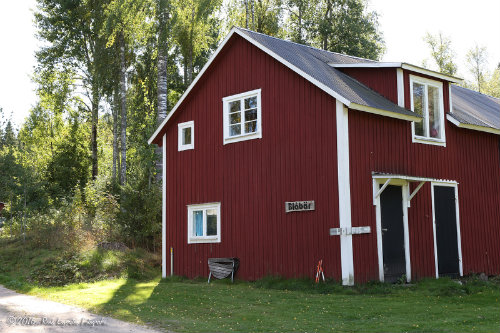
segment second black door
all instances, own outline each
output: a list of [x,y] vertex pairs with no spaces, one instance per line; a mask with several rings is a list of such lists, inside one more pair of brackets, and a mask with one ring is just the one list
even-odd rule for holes
[[400,186],[388,185],[380,196],[381,206],[381,222],[382,232],[383,254],[384,280],[387,282],[394,282],[401,278],[406,272],[403,218],[402,187]]

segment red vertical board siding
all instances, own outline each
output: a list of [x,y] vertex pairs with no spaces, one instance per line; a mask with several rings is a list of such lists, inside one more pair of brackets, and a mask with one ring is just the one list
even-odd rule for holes
[[[488,274],[500,274],[500,191],[500,162],[498,136],[480,132],[457,128],[449,122],[445,120],[446,147],[411,143],[411,123],[390,118],[350,110],[349,117],[352,215],[352,226],[371,226],[373,232],[368,235],[353,235],[355,280],[359,282],[378,279],[378,262],[376,238],[376,220],[372,194],[372,172],[401,174],[458,181],[459,219],[460,223],[463,269],[464,274],[475,272],[484,272]],[[432,210],[431,185],[427,182],[413,199],[408,210],[408,217],[410,240],[410,258],[413,278],[435,275]],[[445,109],[447,106],[447,85],[445,91]],[[416,183],[410,189],[415,189]]]
[[[235,36],[225,47],[180,107],[167,126],[167,161],[166,246],[174,248],[174,273],[190,277],[208,276],[207,259],[211,257],[239,257],[241,261],[238,277],[244,279],[256,279],[271,274],[289,277],[314,276],[317,261],[323,258],[326,276],[340,279],[340,246],[338,237],[329,237],[329,228],[338,227],[338,204],[335,100],[313,85],[241,38]],[[262,126],[263,138],[223,145],[222,97],[262,88]],[[221,243],[207,244],[187,244],[187,204],[221,202]],[[194,150],[177,152],[177,123],[194,120]],[[315,200],[317,210],[310,212],[285,213],[284,201]],[[167,271],[171,263],[167,260]]]
[[397,82],[396,68],[343,68],[342,71],[373,90],[377,92],[389,100],[396,104],[398,103]]

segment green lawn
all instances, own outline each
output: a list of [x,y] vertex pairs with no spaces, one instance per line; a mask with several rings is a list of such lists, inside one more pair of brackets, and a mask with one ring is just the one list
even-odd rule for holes
[[[309,332],[344,331],[375,332],[499,332],[500,323],[499,288],[480,287],[468,294],[452,287],[453,281],[434,282],[426,281],[414,287],[382,287],[379,294],[369,294],[336,286],[337,292],[330,294],[317,293],[313,289],[291,291],[261,288],[255,283],[238,282],[233,285],[223,282],[208,284],[202,281],[168,280],[156,279],[144,282],[127,279],[117,279],[89,284],[75,284],[64,287],[32,288],[24,292],[60,302],[81,306],[98,313],[134,322],[144,323],[174,331],[204,332],[225,331],[251,332],[292,331]],[[453,295],[440,296],[449,293]]]
[[[290,332],[294,331],[307,332],[500,332],[500,286],[498,280],[485,282],[472,277],[461,284],[449,279],[430,279],[421,281],[411,286],[391,285],[376,283],[347,288],[333,282],[316,285],[308,280],[288,280],[268,278],[255,282],[236,281],[233,285],[227,279],[208,284],[205,279],[188,280],[175,277],[162,280],[158,277],[140,280],[124,277],[90,283],[71,284],[61,287],[41,287],[26,278],[30,273],[41,267],[58,255],[57,251],[21,249],[19,244],[5,244],[0,249],[0,283],[12,289],[60,302],[80,306],[97,313],[179,332]],[[145,260],[135,261],[108,254],[94,254],[89,258],[85,257],[84,273],[89,271],[88,262],[96,262],[115,271],[117,264],[127,265],[134,261],[135,273],[139,266],[159,274],[158,267],[143,267]],[[128,267],[129,276],[136,276]]]

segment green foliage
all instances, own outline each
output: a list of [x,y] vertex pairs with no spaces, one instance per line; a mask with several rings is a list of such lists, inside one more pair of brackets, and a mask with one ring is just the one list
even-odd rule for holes
[[321,0],[317,8],[318,12],[314,15],[318,20],[314,23],[317,28],[315,32],[316,36],[313,45],[317,46],[330,51],[376,60],[380,58],[383,53],[385,48],[382,35],[378,29],[378,14],[375,12],[367,12],[365,0]]
[[438,71],[449,75],[455,75],[457,71],[457,66],[454,62],[455,58],[455,54],[451,47],[451,40],[440,32],[435,36],[428,33],[425,35],[424,40],[428,45],[431,50],[431,55],[434,61],[438,67]]

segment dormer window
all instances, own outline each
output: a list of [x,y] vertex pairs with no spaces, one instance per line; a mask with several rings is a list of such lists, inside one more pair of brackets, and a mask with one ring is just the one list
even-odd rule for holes
[[223,98],[224,141],[224,144],[259,138],[262,138],[261,123],[261,89],[255,90]]
[[443,93],[443,83],[411,75],[410,76],[411,110],[419,115],[423,118],[421,122],[416,122],[412,123],[413,142],[440,145],[445,146],[444,116]]

